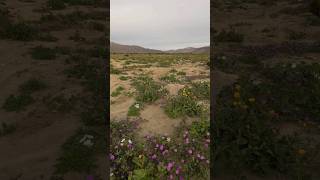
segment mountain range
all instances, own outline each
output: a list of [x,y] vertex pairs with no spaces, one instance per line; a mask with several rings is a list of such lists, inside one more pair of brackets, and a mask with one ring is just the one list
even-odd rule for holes
[[153,49],[151,49],[139,46],[133,45],[126,45],[120,44],[113,42],[111,42],[110,45],[110,49],[111,53],[190,53],[199,54],[206,53],[210,53],[210,46],[207,46],[198,48],[190,47],[179,49],[170,50],[164,51]]

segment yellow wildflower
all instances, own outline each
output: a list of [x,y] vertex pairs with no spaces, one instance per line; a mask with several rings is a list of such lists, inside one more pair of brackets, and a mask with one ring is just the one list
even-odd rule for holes
[[240,93],[239,92],[235,92],[234,95],[235,98],[240,98]]
[[302,156],[305,155],[306,151],[303,149],[299,149],[298,152],[298,154]]

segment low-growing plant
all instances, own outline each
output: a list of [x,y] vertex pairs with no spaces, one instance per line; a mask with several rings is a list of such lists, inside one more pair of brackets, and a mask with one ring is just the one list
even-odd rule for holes
[[191,90],[193,95],[197,97],[197,99],[205,100],[209,100],[210,98],[210,82],[208,81],[197,81],[199,82],[195,82],[191,84]]
[[33,40],[37,37],[38,33],[38,31],[33,27],[24,22],[19,22],[21,23],[12,24],[8,25],[5,30],[5,37],[9,38],[10,39],[22,41],[28,41]]
[[175,74],[169,73],[171,74],[168,74],[164,76],[160,77],[160,80],[164,81],[168,83],[179,83],[180,81]]
[[47,3],[47,5],[50,9],[55,10],[60,10],[65,9],[66,6],[64,0],[48,0]]
[[142,107],[142,103],[134,103],[134,104],[130,106],[127,114],[129,116],[138,116],[140,115],[140,111]]
[[30,79],[19,86],[19,88],[20,92],[24,94],[28,94],[38,91],[42,90],[46,88],[47,88],[46,82],[45,84],[44,82],[40,80],[35,78],[32,78]]
[[154,81],[151,77],[145,76],[140,76],[134,80],[132,85],[136,88],[137,92],[136,100],[139,102],[144,102],[149,103],[153,102],[157,100],[161,97],[165,95],[167,92],[167,90],[160,84]]
[[81,172],[85,172],[89,173],[96,167],[94,154],[95,139],[90,139],[90,142],[93,143],[91,146],[87,145],[84,144],[85,141],[81,141],[84,137],[89,135],[93,137],[94,138],[95,137],[91,134],[95,134],[92,132],[87,130],[81,129],[77,132],[77,133],[68,139],[66,143],[63,143],[61,156],[57,159],[57,164],[56,162],[55,167],[56,169],[55,174],[64,174],[70,171]]
[[26,106],[27,106],[33,103],[34,101],[34,99],[28,94],[21,94],[21,95],[14,96],[16,95],[10,95],[5,101],[2,107],[5,110],[9,112],[16,111],[14,112],[18,112],[24,110]]
[[36,47],[32,49],[31,55],[33,59],[40,60],[51,60],[56,58],[56,53],[55,49],[53,49],[41,46],[36,46]]
[[121,92],[125,89],[121,86],[120,86],[118,87],[117,87],[115,91],[111,93],[112,98],[113,97],[116,97],[121,94]]
[[237,32],[233,29],[227,30],[223,29],[222,31],[214,36],[214,40],[218,42],[235,42],[239,43],[243,42],[244,38],[244,35]]
[[200,116],[203,112],[203,107],[197,103],[196,98],[192,92],[190,88],[184,88],[180,90],[177,96],[170,97],[166,106],[165,107],[165,111],[168,116],[172,118],[175,118],[183,116],[191,116],[189,117]]
[[128,76],[120,76],[119,79],[123,81],[125,81],[129,79]]
[[3,136],[13,133],[16,129],[16,126],[13,124],[8,124],[4,122],[1,123],[0,132],[0,137]]
[[306,37],[306,33],[305,32],[295,31],[289,30],[288,33],[288,38],[291,40],[300,40]]

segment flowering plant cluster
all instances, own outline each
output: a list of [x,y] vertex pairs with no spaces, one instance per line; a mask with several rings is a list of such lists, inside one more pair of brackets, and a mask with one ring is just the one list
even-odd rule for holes
[[[118,141],[112,141],[110,157],[109,158],[111,162],[111,177],[115,179],[136,179],[134,178],[143,179],[177,179],[181,180],[193,177],[200,179],[208,177],[210,160],[209,152],[210,136],[209,129],[199,129],[198,121],[189,127],[182,127],[175,136],[151,136],[149,135],[145,136],[143,140],[135,140],[133,136],[125,138],[114,138]],[[207,125],[202,127],[209,127],[207,120]],[[196,134],[200,132],[203,134]]]

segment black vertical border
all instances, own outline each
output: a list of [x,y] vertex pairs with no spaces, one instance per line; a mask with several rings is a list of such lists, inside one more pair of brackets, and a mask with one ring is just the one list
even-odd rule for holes
[[105,36],[106,57],[106,59],[104,59],[104,77],[105,81],[104,90],[104,103],[105,117],[106,137],[106,156],[107,164],[106,175],[105,179],[109,179],[110,177],[110,162],[109,158],[110,148],[110,109],[109,93],[110,89],[110,0],[108,0],[107,3],[106,21]]
[[214,85],[213,68],[213,53],[214,49],[213,34],[213,10],[213,1],[215,0],[210,0],[210,43],[210,53],[209,57],[210,69],[210,179],[213,180],[214,170],[214,160],[213,156],[214,148],[213,142],[214,143],[214,119],[214,112],[215,106],[214,93],[213,94],[214,89]]

